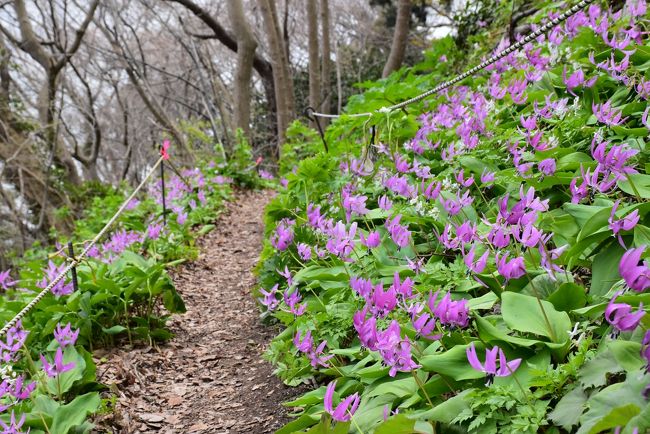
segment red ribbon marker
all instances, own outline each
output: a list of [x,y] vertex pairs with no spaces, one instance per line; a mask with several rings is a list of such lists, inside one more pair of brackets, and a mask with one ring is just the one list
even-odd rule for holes
[[167,151],[169,149],[170,145],[170,144],[169,140],[164,140],[161,148],[160,153],[164,161],[165,160],[169,160],[169,155]]

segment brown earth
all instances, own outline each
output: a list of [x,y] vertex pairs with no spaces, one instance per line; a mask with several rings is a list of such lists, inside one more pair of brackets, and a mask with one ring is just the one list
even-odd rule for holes
[[270,196],[270,192],[239,192],[235,200],[227,205],[214,230],[199,241],[201,253],[198,260],[183,265],[170,273],[187,306],[187,313],[173,316],[169,324],[175,338],[158,347],[117,348],[105,354],[95,354],[99,360],[98,377],[119,397],[113,414],[97,422],[102,432],[134,433],[271,433],[288,421],[287,412],[281,403],[295,396],[297,391],[284,385],[272,373],[272,366],[261,358],[264,349],[278,330],[261,324],[259,320],[259,310],[250,292],[257,282],[251,271],[258,260],[263,238],[262,211]]

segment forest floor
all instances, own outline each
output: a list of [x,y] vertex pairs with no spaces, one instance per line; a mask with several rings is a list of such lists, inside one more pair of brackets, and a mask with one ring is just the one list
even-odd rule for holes
[[263,209],[270,197],[271,192],[238,192],[235,199],[227,205],[214,230],[199,241],[200,253],[198,260],[180,266],[170,273],[187,306],[187,313],[173,316],[168,324],[175,335],[170,341],[157,347],[115,348],[104,354],[94,354],[99,360],[97,377],[118,396],[114,413],[99,422],[102,432],[141,433],[271,433],[289,420],[281,403],[304,391],[286,387],[272,372],[272,366],[261,358],[264,349],[278,330],[261,324],[258,309],[250,291],[257,282],[251,271],[258,261],[263,239]]

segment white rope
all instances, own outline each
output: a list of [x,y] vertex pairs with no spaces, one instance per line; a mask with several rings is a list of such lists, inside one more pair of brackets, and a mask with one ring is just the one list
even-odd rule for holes
[[526,37],[496,54],[480,64],[449,80],[444,82],[438,86],[419,95],[394,105],[382,107],[372,112],[349,114],[334,115],[321,113],[312,111],[310,115],[327,118],[337,118],[342,116],[353,117],[368,117],[378,113],[388,113],[400,109],[434,94],[438,93],[486,68],[509,54],[522,48],[523,46],[544,34],[579,11],[583,9],[596,0],[582,0],[571,8],[533,32],[529,33]]
[[138,186],[134,190],[129,197],[125,200],[117,211],[105,225],[90,242],[84,249],[79,256],[70,260],[68,264],[46,287],[6,324],[0,331],[0,337],[2,337],[20,320],[55,286],[61,281],[70,270],[80,264],[90,250],[105,234],[120,216],[153,174],[163,160],[162,155]]

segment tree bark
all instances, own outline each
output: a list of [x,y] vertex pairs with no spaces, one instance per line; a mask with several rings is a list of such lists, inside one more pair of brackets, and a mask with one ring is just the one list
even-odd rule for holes
[[395,29],[390,53],[387,61],[383,69],[382,78],[387,77],[392,72],[400,68],[404,58],[410,26],[410,19],[412,3],[411,0],[399,0]]
[[241,0],[230,0],[228,1],[230,19],[233,27],[237,29],[237,67],[235,77],[235,120],[237,127],[242,129],[246,137],[250,140],[250,114],[251,92],[251,82],[255,52],[257,47],[257,43],[249,26],[243,8]]
[[9,73],[9,69],[10,53],[5,45],[2,33],[0,33],[0,139],[7,140],[9,134],[9,130],[12,122],[12,114],[9,106],[10,94],[10,83],[11,79]]
[[269,44],[273,61],[273,73],[277,111],[278,137],[278,155],[279,157],[281,146],[286,142],[286,130],[293,115],[294,102],[292,78],[289,73],[288,59],[286,57],[286,50],[283,41],[278,23],[274,0],[259,0],[260,7],[262,11],[266,33],[269,39]]
[[[308,55],[309,63],[308,67],[309,83],[309,105],[315,110],[319,111],[321,103],[320,73],[319,50],[318,29],[317,0],[306,0],[306,7],[308,30]],[[316,122],[310,119],[310,126],[316,129]]]
[[[229,49],[234,52],[238,52],[238,44],[235,38],[211,15],[207,11],[191,0],[164,0],[168,2],[178,3],[191,12],[212,30],[214,37]],[[254,52],[253,59],[253,68],[257,72],[261,79],[265,94],[271,113],[272,120],[275,127],[277,127],[277,121],[275,118],[277,111],[277,107],[275,85],[272,63],[262,57],[258,54]]]
[[[322,36],[322,48],[321,52],[322,56],[321,67],[321,100],[320,111],[326,114],[330,114],[331,110],[331,57],[330,26],[329,0],[320,0],[320,12]],[[324,129],[327,125],[330,119],[323,118]]]

